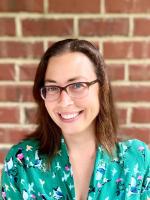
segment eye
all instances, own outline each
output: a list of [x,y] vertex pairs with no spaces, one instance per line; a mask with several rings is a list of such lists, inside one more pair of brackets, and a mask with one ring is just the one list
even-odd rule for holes
[[46,92],[51,93],[52,93],[56,92],[54,93],[59,92],[60,88],[59,90],[59,87],[55,86],[46,86]]
[[78,83],[73,83],[71,86],[72,89],[77,90],[82,89],[86,87],[86,84],[81,82],[76,82]]

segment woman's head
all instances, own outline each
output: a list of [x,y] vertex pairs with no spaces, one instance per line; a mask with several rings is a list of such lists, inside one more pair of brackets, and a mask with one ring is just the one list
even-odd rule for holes
[[66,52],[80,52],[84,54],[90,59],[93,64],[96,75],[102,85],[105,79],[107,79],[107,76],[104,71],[105,70],[104,67],[103,59],[98,50],[93,44],[85,40],[71,39],[67,39],[65,40],[59,41],[55,43],[50,47],[46,51],[41,59],[40,63],[38,67],[35,79],[34,87],[36,87],[37,87],[34,93],[34,88],[33,89],[33,96],[34,96],[36,101],[40,101],[41,99],[39,88],[43,87],[45,83],[45,76],[49,61],[55,56],[57,56]]
[[[38,127],[34,134],[41,142],[41,151],[46,152],[46,148],[50,150],[49,154],[52,155],[58,150],[60,142],[61,133],[67,131],[66,127],[62,126],[63,122],[68,123],[62,118],[74,117],[81,121],[85,128],[84,124],[92,124],[93,129],[95,129],[95,134],[98,144],[102,144],[109,152],[111,152],[116,140],[116,119],[110,86],[104,66],[103,59],[98,50],[94,45],[87,41],[75,39],[67,39],[55,43],[47,50],[41,59],[35,78],[33,90],[33,95],[38,105]],[[83,98],[74,100],[74,99],[69,97],[68,103],[64,107],[64,101],[60,100],[54,101],[52,102],[44,101],[41,96],[40,89],[46,86],[52,85],[64,87],[75,82],[91,82],[95,80],[97,81],[89,87],[90,95]],[[72,93],[72,85],[67,87],[72,96]],[[74,128],[79,124],[73,121],[72,125],[77,125]],[[67,93],[63,91],[60,98]],[[70,113],[72,109],[74,113]],[[64,120],[61,125],[61,120]],[[80,130],[76,128],[75,131]],[[83,74],[83,79],[81,78]]]
[[78,52],[65,52],[65,53],[52,57],[49,61],[45,76],[45,85],[42,89],[42,96],[45,102],[45,106],[49,114],[52,119],[60,128],[65,139],[67,139],[70,137],[77,137],[81,136],[87,138],[95,137],[95,120],[99,112],[99,82],[97,78],[95,73],[93,64],[90,60],[85,54]]

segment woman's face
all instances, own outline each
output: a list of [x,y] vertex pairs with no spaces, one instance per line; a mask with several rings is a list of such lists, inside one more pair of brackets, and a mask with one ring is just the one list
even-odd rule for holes
[[[99,112],[100,107],[98,93],[99,95],[99,84],[95,83],[89,87],[89,93],[85,96],[78,99],[72,98],[68,95],[66,91],[62,91],[60,96],[56,101],[51,101],[45,100],[45,105],[48,112],[50,116],[53,120],[61,129],[64,136],[75,134],[77,135],[83,133],[89,133],[93,134],[95,131],[95,119]],[[60,55],[55,56],[50,59],[48,65],[47,70],[45,76],[45,85],[48,86],[52,85],[59,86],[65,86],[71,83],[80,82],[90,82],[97,79],[96,75],[94,71],[94,67],[93,64],[87,56],[79,52],[68,52]]]

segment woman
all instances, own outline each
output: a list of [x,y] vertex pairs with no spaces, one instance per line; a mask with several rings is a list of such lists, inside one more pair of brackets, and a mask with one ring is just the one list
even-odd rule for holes
[[56,199],[69,200],[96,200],[125,199],[144,200],[150,198],[150,153],[146,145],[140,141],[136,140],[131,140],[122,142],[117,139],[117,120],[114,108],[110,84],[104,66],[103,60],[97,49],[89,41],[74,39],[67,39],[55,43],[46,51],[41,60],[36,73],[33,90],[33,95],[38,107],[38,125],[36,130],[25,140],[12,147],[5,159],[5,163],[2,175],[2,199],[21,199],[25,200],[32,199],[43,199],[52,200]]

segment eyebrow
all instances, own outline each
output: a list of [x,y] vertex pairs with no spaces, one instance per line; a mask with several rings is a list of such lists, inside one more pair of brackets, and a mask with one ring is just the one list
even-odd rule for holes
[[[84,78],[81,76],[77,76],[79,77],[74,77],[67,80],[67,82],[70,82],[75,81],[81,78]],[[47,79],[46,78],[45,83],[57,83],[57,81],[51,79]]]

